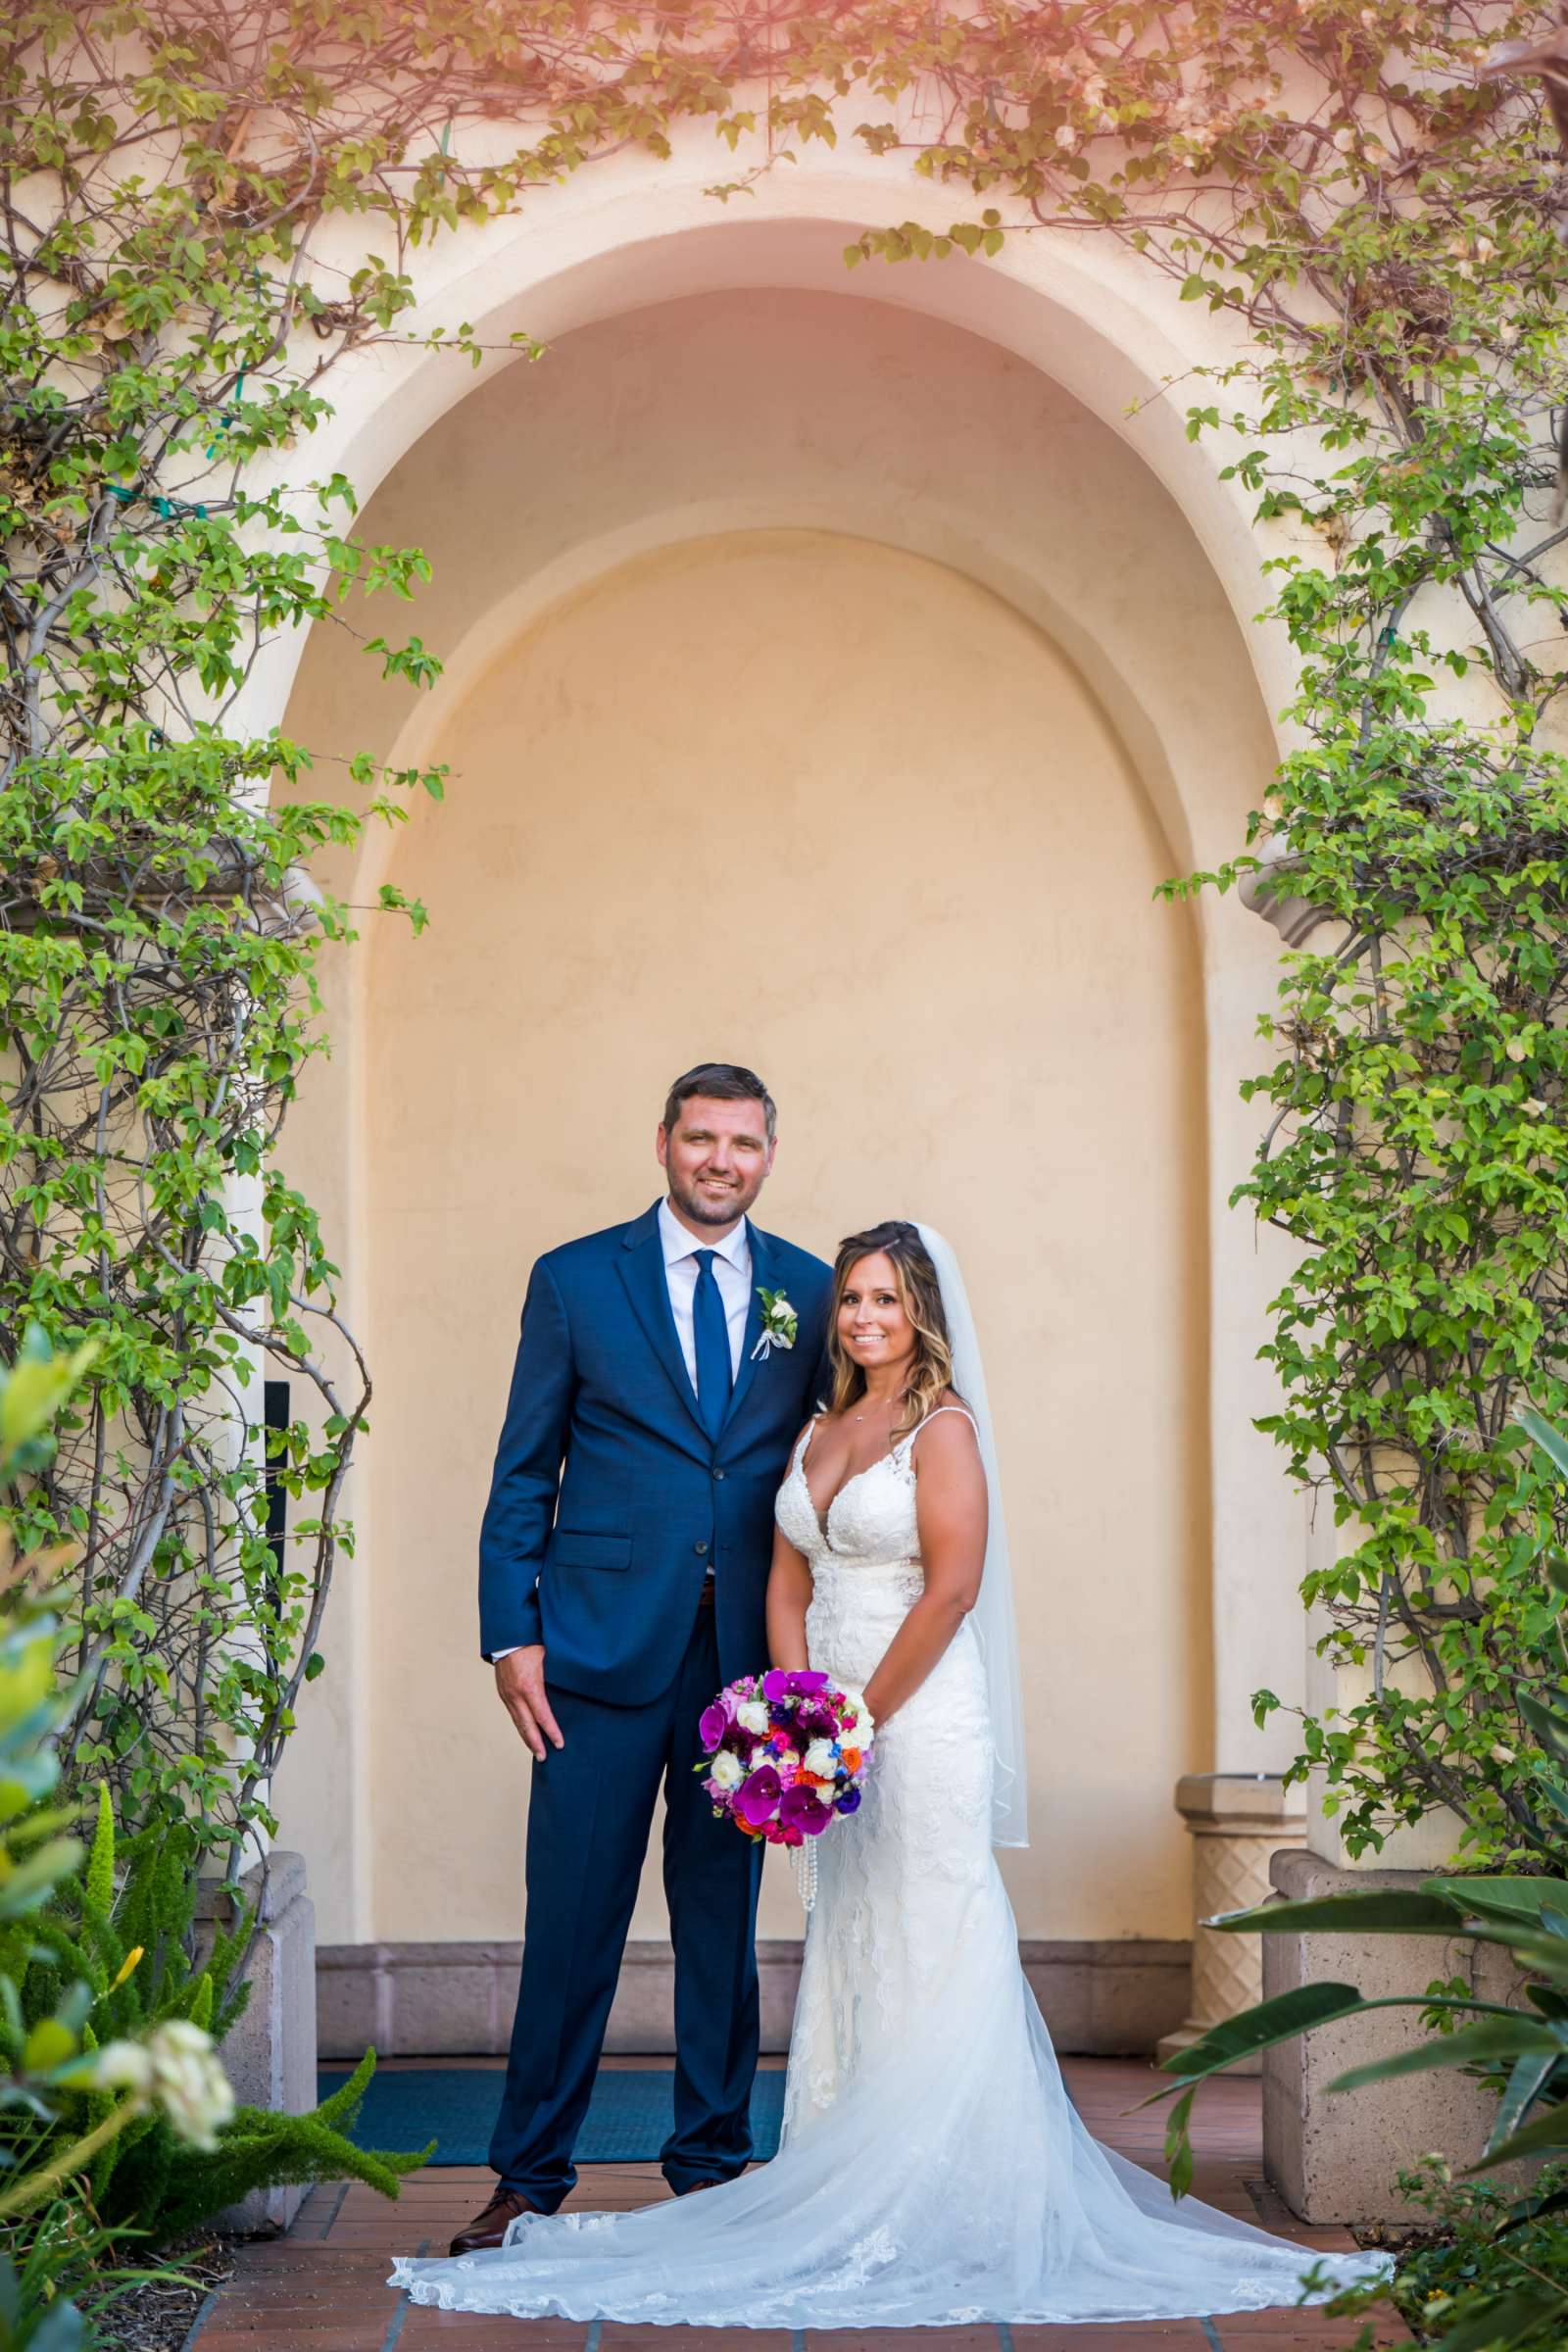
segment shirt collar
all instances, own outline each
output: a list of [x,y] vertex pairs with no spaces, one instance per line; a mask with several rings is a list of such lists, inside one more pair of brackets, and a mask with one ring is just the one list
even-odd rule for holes
[[660,1202],[658,1220],[664,1263],[667,1267],[693,1255],[703,1248],[710,1248],[743,1273],[747,1270],[750,1256],[749,1226],[744,1217],[723,1241],[706,1243],[695,1236],[674,1216],[666,1198]]

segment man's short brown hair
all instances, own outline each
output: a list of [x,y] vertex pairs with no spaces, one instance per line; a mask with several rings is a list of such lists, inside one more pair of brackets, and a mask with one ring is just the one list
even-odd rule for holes
[[666,1098],[662,1118],[665,1133],[673,1132],[685,1102],[697,1097],[726,1101],[756,1101],[763,1106],[768,1142],[774,1141],[776,1129],[776,1106],[764,1084],[755,1072],[741,1065],[716,1062],[697,1065],[672,1083]]

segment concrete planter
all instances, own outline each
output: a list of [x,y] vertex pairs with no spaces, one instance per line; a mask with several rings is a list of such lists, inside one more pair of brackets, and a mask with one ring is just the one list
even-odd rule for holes
[[[251,1989],[246,2008],[220,2048],[222,2059],[240,2104],[292,2114],[306,2113],[317,2105],[316,1952],[314,1908],[306,1889],[305,1864],[299,1853],[277,1850],[240,1883],[243,1899],[258,1907],[258,1927],[247,1970]],[[304,2199],[304,2188],[285,2186],[254,2192],[217,2219],[223,2228],[249,2233],[277,2231],[286,2228]],[[199,1951],[209,1951],[218,1926],[229,1924],[231,1900],[216,1886],[202,1888],[197,1909]]]
[[[1263,2054],[1264,2161],[1268,2178],[1298,2216],[1313,2224],[1373,2224],[1424,2217],[1397,2193],[1396,2177],[1430,2152],[1441,2152],[1458,2167],[1480,2158],[1494,2110],[1494,2099],[1457,2071],[1420,2075],[1343,2093],[1331,2093],[1327,2085],[1346,2070],[1416,2045],[1423,2036],[1414,2010],[1392,2010],[1324,2027]],[[1505,1953],[1459,1938],[1315,1934],[1263,1936],[1263,1993],[1270,1998],[1311,1982],[1352,1983],[1367,1998],[1422,1993],[1433,1980],[1462,1976],[1480,1997],[1524,2007],[1523,1983]],[[1416,1888],[1430,1873],[1425,1871],[1346,1869],[1307,1851],[1284,1851],[1272,1858],[1271,1884],[1292,1902],[1379,1887]]]

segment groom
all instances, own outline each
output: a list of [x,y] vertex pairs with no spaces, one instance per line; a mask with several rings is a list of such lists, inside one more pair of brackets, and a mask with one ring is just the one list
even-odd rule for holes
[[[570,2153],[590,2098],[661,1781],[666,1795],[662,1868],[675,1961],[674,2128],[661,2154],[663,2173],[678,2195],[737,2176],[750,2160],[749,2099],[759,2046],[759,2003],[754,1936],[761,1851],[713,1815],[697,1774],[699,1715],[724,1682],[766,1665],[765,1601],[775,1494],[821,1383],[830,1269],[751,1224],[748,1214],[774,1163],[776,1107],[759,1077],[738,1065],[710,1063],[691,1070],[671,1087],[656,1141],[668,1197],[633,1222],[556,1249],[535,1263],[480,1542],[481,1651],[534,1762],[526,1839],[527,1935],[505,2089],[489,2156],[501,2181],[490,2205],[451,2242],[453,2255],[498,2245],[519,2212],[554,2213],[576,2180]],[[787,1309],[764,1318],[763,1292],[785,1296]]]

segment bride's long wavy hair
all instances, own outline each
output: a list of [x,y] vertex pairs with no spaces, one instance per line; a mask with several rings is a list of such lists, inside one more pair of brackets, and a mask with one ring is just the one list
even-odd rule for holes
[[888,1220],[848,1238],[840,1245],[835,1260],[827,1338],[834,1379],[829,1411],[838,1416],[865,1393],[865,1374],[844,1350],[838,1335],[838,1316],[851,1272],[859,1261],[873,1254],[885,1254],[893,1264],[898,1295],[915,1334],[914,1358],[900,1419],[893,1434],[896,1438],[918,1426],[954,1387],[952,1350],[937,1272],[915,1226],[904,1220]]

